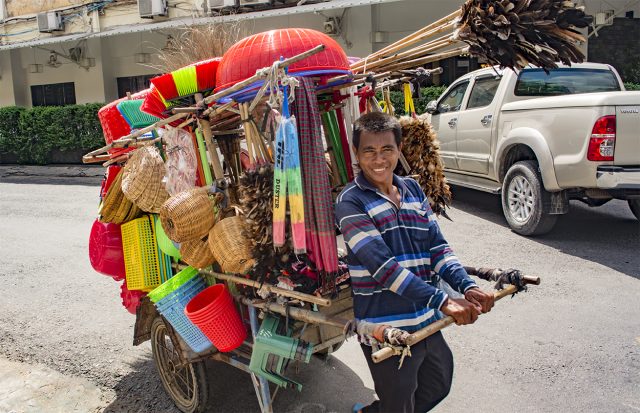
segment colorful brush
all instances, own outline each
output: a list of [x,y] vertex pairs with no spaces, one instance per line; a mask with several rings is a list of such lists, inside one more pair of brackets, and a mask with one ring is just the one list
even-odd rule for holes
[[158,93],[161,100],[165,105],[165,110],[179,103],[180,99],[194,95],[196,93],[207,93],[214,89],[217,69],[221,58],[213,58],[192,64],[163,75],[151,79],[151,83]]
[[125,100],[117,104],[117,107],[123,117],[130,126],[132,130],[146,127],[152,125],[161,119],[159,118],[141,111],[140,109],[143,102],[142,100]]
[[285,170],[285,146],[286,142],[285,135],[285,127],[287,119],[283,117],[276,130],[275,147],[274,172],[273,191],[273,242],[275,247],[282,247],[285,243],[285,232],[286,206],[287,178]]
[[305,222],[303,194],[299,147],[295,118],[291,117],[284,120],[285,142],[285,166],[287,181],[287,192],[290,211],[291,229],[294,253],[299,254],[306,253]]

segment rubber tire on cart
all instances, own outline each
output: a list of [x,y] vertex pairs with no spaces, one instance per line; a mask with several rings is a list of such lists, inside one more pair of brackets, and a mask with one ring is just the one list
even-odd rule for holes
[[549,193],[544,189],[537,161],[519,161],[510,167],[504,179],[502,189],[502,206],[504,215],[509,225],[514,232],[523,235],[538,235],[550,232],[557,220],[557,215],[550,215],[543,210],[543,200],[549,197]]
[[639,219],[640,221],[640,199],[631,199],[627,200],[629,207],[631,211],[638,221]]
[[163,318],[158,316],[152,323],[151,332],[151,344],[154,361],[162,383],[165,390],[174,402],[177,408],[184,413],[201,413],[206,411],[209,394],[209,390],[204,361],[190,363],[178,370],[175,366],[181,364],[184,360],[180,348],[181,343],[174,343]]

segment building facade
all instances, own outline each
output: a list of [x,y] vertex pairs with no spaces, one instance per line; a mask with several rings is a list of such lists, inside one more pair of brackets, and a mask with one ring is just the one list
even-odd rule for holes
[[[150,77],[158,73],[157,51],[163,48],[179,27],[237,21],[250,33],[285,27],[304,27],[332,33],[350,56],[365,56],[450,13],[461,5],[463,1],[437,0],[332,0],[326,1],[296,0],[117,0],[0,0],[0,106],[16,105],[25,106],[99,102],[107,102],[144,87]],[[595,19],[591,32],[597,36],[622,19],[634,19],[636,23],[640,14],[640,1],[614,0],[585,0],[580,2]],[[438,84],[447,84],[457,77],[477,67],[477,63],[468,58],[454,58],[435,63],[445,69],[442,75],[433,81]]]

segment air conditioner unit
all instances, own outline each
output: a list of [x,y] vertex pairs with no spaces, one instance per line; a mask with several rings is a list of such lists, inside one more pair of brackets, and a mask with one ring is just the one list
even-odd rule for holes
[[64,26],[60,12],[44,12],[37,14],[37,23],[39,32],[44,33],[50,33],[54,31],[60,31],[64,30]]
[[230,7],[234,7],[236,4],[236,0],[208,0],[208,6],[210,10],[216,10],[225,8]]
[[167,0],[138,0],[139,14],[141,18],[152,18],[156,16],[167,16]]
[[240,6],[247,6],[262,5],[267,4],[267,5],[271,4],[271,0],[240,0],[239,3]]
[[606,11],[596,13],[595,16],[595,24],[596,26],[605,25],[609,25],[613,24],[613,22],[614,10],[604,10]]

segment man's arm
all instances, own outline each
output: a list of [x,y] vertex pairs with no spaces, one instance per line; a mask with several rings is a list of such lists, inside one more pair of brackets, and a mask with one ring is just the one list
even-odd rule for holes
[[378,283],[392,291],[410,300],[435,309],[439,309],[448,296],[445,292],[430,285],[399,264],[386,244],[369,216],[362,207],[349,200],[343,200],[336,205],[336,218],[338,226],[350,250]]

